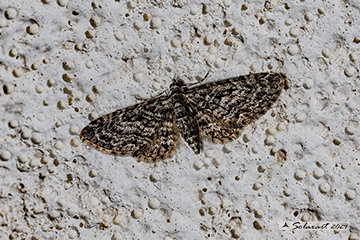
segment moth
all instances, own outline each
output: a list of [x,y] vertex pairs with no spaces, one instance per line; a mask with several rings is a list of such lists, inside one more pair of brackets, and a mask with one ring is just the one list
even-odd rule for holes
[[195,154],[199,154],[202,148],[202,138],[207,138],[215,142],[225,143],[239,137],[240,132],[245,126],[254,121],[264,114],[278,98],[286,83],[285,75],[278,73],[256,73],[193,86],[186,85],[180,78],[174,78],[168,94],[163,94],[134,105],[116,111],[100,117],[90,123],[82,129],[80,136],[83,141],[87,142],[101,150],[119,155],[130,155],[141,160],[152,161],[169,157],[174,150],[179,135],[181,135]]

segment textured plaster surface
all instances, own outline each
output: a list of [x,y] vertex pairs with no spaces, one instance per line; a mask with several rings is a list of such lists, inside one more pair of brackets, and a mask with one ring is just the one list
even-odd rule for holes
[[[237,239],[358,239],[360,222],[359,191],[359,119],[360,99],[359,95],[360,3],[356,1],[276,1],[113,1],[47,0],[25,1],[0,1],[0,239]],[[188,83],[196,83],[209,73],[205,81],[212,81],[251,73],[250,72],[283,72],[289,80],[290,88],[284,91],[271,110],[244,130],[239,139],[224,145],[204,141],[204,151],[196,156],[181,138],[173,157],[153,163],[137,162],[134,158],[104,154],[81,142],[79,138],[80,131],[90,120],[167,91],[173,77],[178,75]],[[348,230],[289,231],[278,226],[286,221],[313,222],[349,222]]]

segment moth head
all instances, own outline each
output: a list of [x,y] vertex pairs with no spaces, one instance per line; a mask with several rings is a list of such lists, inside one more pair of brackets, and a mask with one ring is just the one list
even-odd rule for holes
[[172,84],[170,86],[170,90],[176,88],[181,87],[186,85],[182,79],[181,80],[178,76],[174,78]]

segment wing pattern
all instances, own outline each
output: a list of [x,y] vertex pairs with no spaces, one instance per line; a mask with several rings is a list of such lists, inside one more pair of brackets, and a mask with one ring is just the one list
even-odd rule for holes
[[130,155],[142,160],[153,160],[167,157],[175,146],[175,142],[177,135],[177,130],[174,124],[174,117],[171,109],[170,98],[167,96],[159,96],[143,102],[111,113],[103,116],[91,122],[82,130],[80,135],[81,139],[93,145],[103,151],[121,155]]
[[193,107],[197,113],[198,122],[201,135],[210,139],[215,142],[227,142],[238,137],[242,128],[248,124],[254,121],[264,114],[278,98],[285,85],[285,77],[283,74],[269,73],[260,73],[256,74],[251,74],[209,83],[192,88],[185,89],[185,96],[187,100]]

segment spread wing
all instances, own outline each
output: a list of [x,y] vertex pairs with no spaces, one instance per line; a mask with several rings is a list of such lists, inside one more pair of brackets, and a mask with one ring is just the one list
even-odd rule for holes
[[122,155],[130,155],[142,160],[154,160],[163,158],[169,155],[174,148],[176,138],[178,134],[174,119],[173,113],[171,109],[170,100],[168,96],[159,96],[138,104],[122,109],[103,116],[91,122],[82,130],[80,135],[81,139],[93,145],[101,150],[112,153]]
[[192,88],[185,88],[184,91],[187,100],[197,112],[197,116],[199,123],[199,128],[202,135],[209,138],[214,141],[225,142],[234,139],[238,137],[241,129],[246,125],[255,120],[265,113],[278,98],[285,85],[285,76],[281,74],[271,73],[260,73],[256,74],[251,74],[200,85]]

